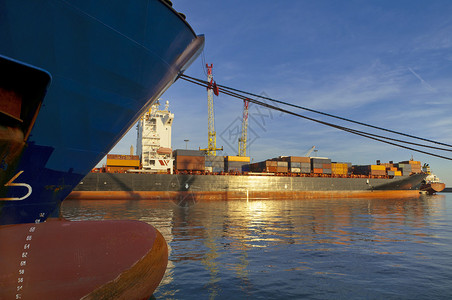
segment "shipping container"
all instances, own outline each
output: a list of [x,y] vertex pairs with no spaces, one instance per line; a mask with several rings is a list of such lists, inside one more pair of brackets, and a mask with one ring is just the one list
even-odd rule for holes
[[315,164],[319,163],[320,164],[329,164],[331,163],[331,159],[325,158],[310,158],[311,163]]
[[354,174],[363,175],[371,175],[382,176],[386,175],[386,167],[383,165],[355,165],[357,166],[353,166],[353,172]]
[[125,155],[111,154],[107,154],[107,159],[127,160],[139,160],[139,156],[137,155]]
[[248,164],[244,164],[246,165],[242,165],[242,172],[250,172],[250,165]]
[[249,163],[250,161],[250,157],[234,156],[225,156],[224,159],[225,161],[232,162],[245,162]]
[[224,163],[225,158],[223,157],[225,156],[205,156],[206,161],[215,162],[219,162]]
[[277,173],[287,173],[288,171],[288,167],[282,167],[278,166],[276,170]]
[[270,160],[266,160],[266,161],[260,163],[264,163],[266,167],[267,166],[277,167],[277,161]]
[[268,166],[264,172],[275,173],[277,172],[277,167],[275,166]]
[[107,166],[112,167],[124,167],[139,168],[140,166],[140,161],[138,156],[133,156],[121,157],[117,155],[107,155],[107,160],[106,162]]
[[205,152],[204,151],[196,150],[189,150],[181,149],[177,149],[173,151],[173,155],[174,157],[179,156],[205,156]]
[[288,168],[288,164],[289,166],[288,162],[284,161],[277,161],[277,166],[280,167],[284,167]]
[[135,168],[131,168],[126,166],[120,167],[122,166],[107,166],[105,169],[107,173],[124,173],[129,170]]
[[235,172],[242,172],[242,168],[244,165],[248,165],[249,167],[249,163],[244,161],[225,161],[224,166],[226,172],[234,171]]
[[402,175],[401,171],[395,171],[389,170],[391,171],[387,171],[387,174],[390,176],[402,176]]
[[315,168],[311,171],[313,171],[313,173],[318,174],[322,174],[323,173],[323,169],[321,168]]
[[291,161],[293,162],[289,162],[289,167],[292,168],[301,168],[301,162],[295,162]]
[[284,161],[286,161],[290,163],[294,162],[298,163],[302,163],[302,162],[306,163],[310,163],[310,157],[306,157],[288,156],[283,156],[279,158],[279,160]]
[[210,161],[206,160],[205,162],[205,166],[208,167],[223,168],[224,170],[224,161],[220,162]]
[[300,163],[300,167],[302,168],[306,168],[310,169],[311,168],[311,164],[309,163]]
[[384,165],[370,165],[370,170],[384,170],[382,171],[386,170],[386,167]]
[[347,163],[331,163],[332,174],[341,175],[347,175],[349,170],[348,165]]
[[420,167],[421,163],[420,161],[408,160],[410,161],[403,161],[398,163],[401,164],[406,164],[415,165],[419,165]]
[[412,165],[410,164],[398,163],[396,165],[401,172],[403,176],[406,176],[411,174],[412,172]]
[[323,169],[323,164],[321,163],[312,163],[311,166],[312,169]]
[[301,173],[307,174],[311,173],[311,168],[309,167],[305,168],[307,167],[303,168],[303,167],[299,169],[301,169]]
[[290,167],[290,172],[293,173],[301,173],[301,168],[297,167],[292,167],[291,169]]
[[175,159],[175,168],[178,170],[197,170],[201,171],[205,169],[205,157],[203,156],[187,156],[177,155]]

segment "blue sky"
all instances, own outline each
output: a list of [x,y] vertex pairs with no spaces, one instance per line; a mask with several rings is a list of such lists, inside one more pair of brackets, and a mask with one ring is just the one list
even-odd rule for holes
[[[452,5],[451,1],[268,1],[173,0],[173,7],[187,16],[187,20],[198,34],[205,34],[206,42],[203,56],[206,63],[212,63],[215,82],[220,84],[278,99],[325,112],[418,136],[452,144]],[[248,154],[256,161],[283,155],[304,155],[314,144],[318,150],[316,156],[329,157],[334,161],[371,164],[378,160],[396,162],[413,158],[430,164],[434,172],[452,187],[452,162],[370,140],[292,116],[250,105]],[[202,88],[179,79],[162,97],[163,101],[170,100],[170,109],[175,115],[172,141],[174,149],[185,148],[184,139],[189,139],[188,148],[207,147],[207,92]],[[217,145],[225,148],[224,155],[235,155],[237,151],[237,131],[240,127],[243,102],[221,94],[215,98],[215,127],[217,135]],[[133,127],[110,153],[128,153],[131,145],[136,143],[136,131]],[[200,56],[185,73],[196,78],[205,78],[205,67]],[[369,130],[302,111],[297,111],[307,116],[362,130]],[[452,152],[438,153],[452,157]]]

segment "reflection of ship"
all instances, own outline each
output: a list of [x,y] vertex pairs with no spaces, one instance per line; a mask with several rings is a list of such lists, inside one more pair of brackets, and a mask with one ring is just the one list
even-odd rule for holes
[[186,69],[202,48],[204,39],[196,36],[183,17],[170,6],[170,1],[74,1],[61,1],[1,0],[0,5],[0,160],[0,226],[0,236],[7,241],[0,244],[0,298],[22,299],[27,297],[48,299],[99,298],[108,294],[116,298],[147,298],[157,286],[166,267],[166,244],[159,232],[146,223],[132,221],[90,222],[44,221],[58,210],[60,204],[73,188],[133,125],[141,114],[170,86],[180,72]]
[[435,175],[431,173],[429,164],[425,164],[423,167],[425,172],[429,174],[422,183],[420,190],[426,193],[431,195],[444,190],[445,188],[445,184],[441,182],[439,178]]

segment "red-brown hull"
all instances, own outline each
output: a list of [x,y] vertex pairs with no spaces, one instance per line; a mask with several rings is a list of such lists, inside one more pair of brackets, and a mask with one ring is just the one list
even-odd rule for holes
[[443,191],[445,188],[445,184],[443,183],[428,183],[423,185],[422,185],[420,189],[422,191],[424,191],[431,195],[432,194]]
[[52,220],[44,223],[34,224],[8,225],[0,227],[0,235],[2,242],[0,246],[0,299],[148,299],[160,283],[166,269],[168,257],[167,245],[161,234],[151,225],[137,221],[68,221]]
[[121,191],[73,191],[68,198],[75,200],[160,200],[185,201],[233,200],[244,199],[264,199],[268,198],[285,200],[292,199],[317,199],[340,198],[396,198],[419,197],[419,190],[368,190],[366,191],[252,191],[248,192],[230,191],[219,192],[213,191],[182,191],[178,192],[160,191],[135,191],[131,192]]

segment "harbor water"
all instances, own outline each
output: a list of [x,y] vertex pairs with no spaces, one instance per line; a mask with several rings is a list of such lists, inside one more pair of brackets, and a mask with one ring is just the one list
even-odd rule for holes
[[63,202],[62,211],[63,217],[72,220],[135,219],[150,223],[158,229],[166,239],[169,250],[169,261],[165,276],[151,299],[452,299],[452,194],[444,193],[439,195],[408,199],[338,199],[316,200],[282,200],[272,199],[215,201],[180,203],[170,201],[68,200]]

